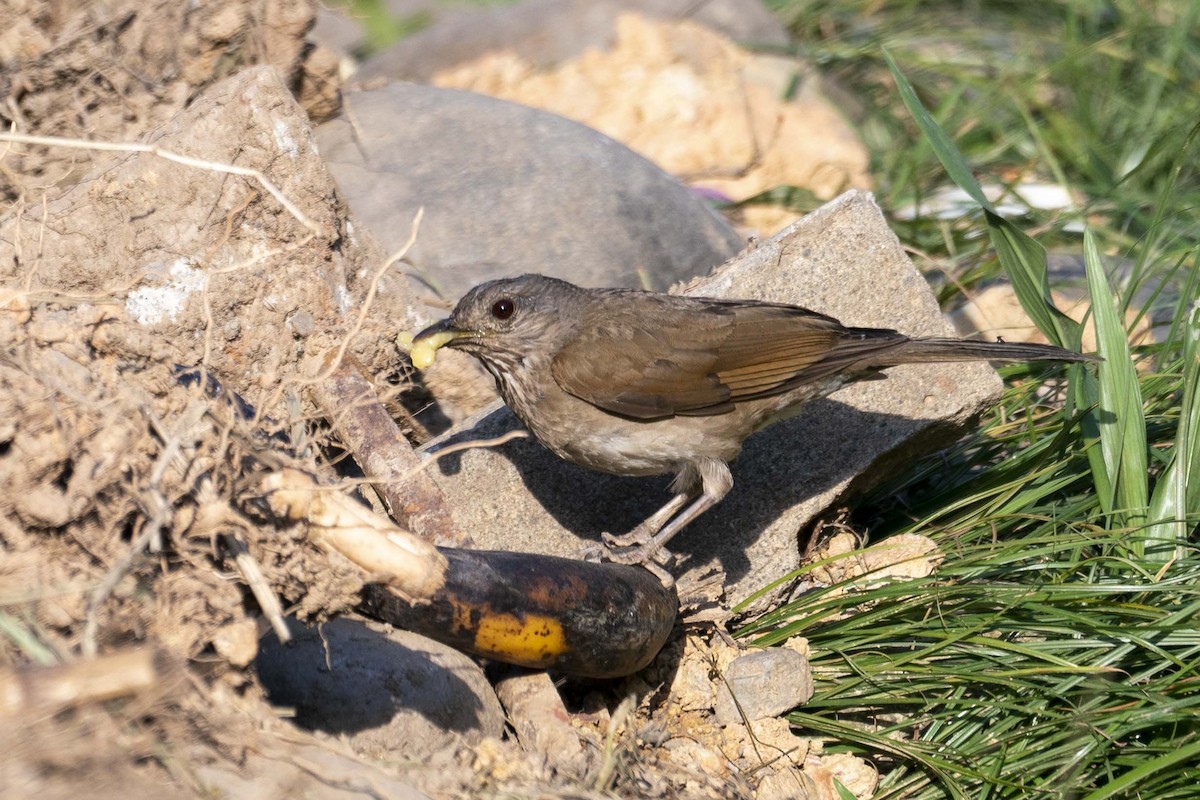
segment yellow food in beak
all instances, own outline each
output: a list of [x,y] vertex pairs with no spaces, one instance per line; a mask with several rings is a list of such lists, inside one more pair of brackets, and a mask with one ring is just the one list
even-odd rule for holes
[[436,351],[458,337],[456,332],[442,331],[430,334],[414,340],[413,334],[408,331],[403,331],[397,335],[396,343],[400,348],[408,351],[414,367],[424,369],[434,363]]

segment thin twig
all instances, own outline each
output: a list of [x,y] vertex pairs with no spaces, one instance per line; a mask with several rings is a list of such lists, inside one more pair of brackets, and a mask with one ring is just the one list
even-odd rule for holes
[[[451,454],[468,450],[495,447],[516,439],[528,438],[530,434],[526,429],[516,429],[496,437],[489,439],[467,441],[447,446],[427,455],[419,464],[400,476],[398,480],[402,481],[407,480],[419,473],[442,458]],[[364,479],[362,483],[372,483],[371,479]]]
[[333,374],[340,365],[351,342],[361,329],[369,313],[378,289],[378,284],[386,273],[396,262],[405,257],[416,242],[424,214],[424,207],[419,207],[413,220],[408,240],[381,265],[373,276],[352,328],[341,341],[334,357],[328,361],[326,367],[314,380],[323,381]]
[[156,539],[167,522],[166,518],[169,507],[164,501],[160,506],[159,512],[147,520],[140,534],[133,540],[124,556],[116,562],[93,592],[89,600],[81,647],[83,655],[88,658],[94,658],[97,654],[96,634],[98,627],[98,610],[152,540]]
[[419,230],[424,214],[424,207],[419,207],[412,223],[409,237],[405,244],[384,261],[373,275],[354,322],[350,330],[341,340],[333,356],[326,358],[324,367],[316,376],[309,378],[291,378],[281,381],[265,403],[259,404],[255,425],[261,422],[262,415],[275,406],[284,393],[292,386],[318,384],[327,380],[339,369],[351,343],[361,329],[369,313],[378,289],[379,283],[388,270],[398,261],[404,257],[416,242]]
[[494,414],[506,408],[502,400],[496,399],[483,408],[434,437],[424,443],[415,450],[420,453],[436,452],[435,448],[439,447],[442,443],[450,440],[464,433],[472,430]]
[[224,537],[226,544],[235,554],[235,563],[245,582],[250,589],[280,643],[286,643],[292,638],[284,620],[282,604],[270,585],[257,562],[249,552],[246,544],[236,536],[231,534]]
[[59,709],[143,692],[162,683],[164,676],[161,665],[152,647],[142,647],[125,650],[97,659],[24,671],[0,669],[0,718],[19,712],[35,710],[41,714],[53,713]]

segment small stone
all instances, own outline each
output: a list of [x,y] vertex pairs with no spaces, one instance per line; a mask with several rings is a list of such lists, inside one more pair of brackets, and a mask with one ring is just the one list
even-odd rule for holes
[[798,735],[786,719],[779,717],[769,717],[752,722],[748,725],[736,724],[725,726],[721,734],[722,750],[728,758],[741,768],[752,769],[762,762],[764,748],[775,754],[770,760],[773,766],[781,768],[789,764],[801,768],[809,759],[817,754],[817,742]]
[[[422,280],[415,282],[415,299],[422,302],[433,286],[444,300],[454,300],[482,280],[527,272],[550,274],[585,286],[643,286],[664,290],[676,281],[707,272],[740,250],[742,238],[699,197],[661,169],[623,145],[587,127],[550,113],[464,91],[398,83],[344,94],[345,115],[316,129],[320,150],[357,217],[391,253],[405,246],[417,208],[425,208],[419,234],[405,258]],[[444,316],[444,305],[434,304],[422,313],[426,320]]]
[[306,311],[300,310],[291,315],[289,322],[296,335],[302,338],[305,338],[311,335],[314,329],[315,321],[312,314]]
[[867,761],[849,754],[832,754],[821,758],[819,763],[807,765],[804,771],[805,775],[811,780],[817,791],[810,794],[815,798],[834,800],[840,798],[835,781],[843,786],[857,798],[872,797],[878,784],[878,770]]
[[42,484],[20,494],[13,498],[14,505],[19,516],[24,520],[34,525],[46,527],[57,527],[65,525],[70,519],[68,500],[64,492],[52,485]]
[[793,649],[773,648],[749,653],[738,658],[730,664],[723,674],[724,681],[718,681],[715,708],[718,721],[724,725],[739,723],[745,718],[751,721],[776,716],[810,700],[814,690],[809,661]]
[[786,768],[766,774],[760,779],[755,791],[755,800],[809,800],[814,797],[824,800],[819,793],[812,779],[799,770],[792,768]]
[[913,579],[927,577],[945,557],[934,540],[919,534],[902,534],[890,537],[859,551],[857,538],[848,533],[837,533],[811,556],[811,562],[829,562],[813,570],[814,579],[829,586],[866,576],[873,582],[889,579]]
[[[790,42],[786,27],[762,0],[706,0],[698,4],[692,0],[524,0],[514,3],[451,3],[426,0],[391,0],[392,11],[397,17],[418,12],[431,17],[431,24],[364,62],[356,75],[358,82],[373,82],[386,78],[428,83],[438,71],[493,53],[518,53],[542,69],[561,64],[586,53],[606,50],[614,43],[617,18],[631,10],[655,19],[682,21],[702,24],[734,40],[785,48]],[[397,10],[403,2],[403,15]]]
[[698,771],[711,778],[724,778],[730,774],[730,762],[718,751],[704,745],[697,741],[683,737],[676,737],[667,742],[663,748],[668,760],[674,764]]

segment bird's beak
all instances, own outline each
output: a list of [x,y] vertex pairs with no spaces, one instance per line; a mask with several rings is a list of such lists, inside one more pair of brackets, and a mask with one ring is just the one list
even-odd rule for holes
[[423,369],[433,363],[437,350],[444,346],[451,345],[456,339],[470,335],[470,331],[465,331],[455,328],[447,318],[427,328],[412,338],[411,342],[408,348],[413,365],[419,369]]

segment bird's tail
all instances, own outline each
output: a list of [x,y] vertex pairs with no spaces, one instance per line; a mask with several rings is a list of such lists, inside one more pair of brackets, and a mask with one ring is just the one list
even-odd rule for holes
[[1018,361],[1037,360],[1075,362],[1100,361],[1099,357],[1083,354],[1048,344],[1027,343],[989,342],[947,338],[921,338],[909,340],[888,351],[883,357],[894,364],[932,362],[948,362],[974,360]]

